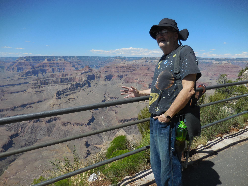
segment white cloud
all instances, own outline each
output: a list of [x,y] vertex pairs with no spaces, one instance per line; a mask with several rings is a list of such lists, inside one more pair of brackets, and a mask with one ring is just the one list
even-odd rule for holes
[[11,48],[13,47],[5,46],[3,47],[1,48]]
[[227,44],[225,41],[224,44]]
[[20,57],[24,55],[21,53],[14,53],[4,52],[0,52],[0,57]]
[[9,54],[6,52],[0,52],[0,57],[7,57]]
[[240,54],[236,54],[234,55],[238,58],[248,58],[248,52],[243,52]]
[[45,45],[48,47],[50,45]]
[[162,51],[160,49],[156,49],[152,50],[142,48],[138,48],[128,47],[130,48],[125,48],[110,50],[97,50],[95,49],[89,50],[93,53],[98,54],[102,54],[112,56],[121,56],[119,55],[126,56],[143,56],[156,57],[160,57],[162,55]]
[[[156,49],[152,50],[141,48],[136,48],[131,47],[127,48],[123,48],[111,50],[97,50],[95,49],[89,50],[93,53],[101,55],[112,56],[125,56],[129,57],[130,56],[136,56],[157,57],[161,57],[163,53],[162,52],[160,49]],[[197,57],[210,58],[248,58],[248,52],[243,52],[239,54],[232,54],[228,53],[224,54],[216,54],[215,51],[217,49],[211,49],[211,50],[207,52],[204,50],[200,50],[199,52],[195,52],[195,53]]]
[[25,49],[23,48],[15,48],[19,50]]
[[248,52],[243,52],[240,54],[232,54],[228,53],[224,54],[216,54],[212,53],[212,51],[204,53],[197,53],[197,57],[210,58],[248,58]]

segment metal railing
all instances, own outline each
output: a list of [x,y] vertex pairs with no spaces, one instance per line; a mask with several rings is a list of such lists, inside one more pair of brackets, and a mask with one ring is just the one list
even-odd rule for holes
[[[35,119],[48,117],[78,112],[95,109],[118,105],[148,100],[150,96],[141,97],[129,99],[125,99],[114,101],[95,104],[63,109],[42,112],[38,113],[22,115],[15,116],[3,118],[0,118],[0,125],[7,124]],[[65,142],[81,138],[97,134],[113,130],[129,126],[144,122],[150,120],[150,118],[145,118],[145,119],[128,122],[121,125],[116,126],[103,129],[96,131],[83,134],[77,136],[69,137],[44,143],[15,150],[7,152],[0,153],[0,158],[6,157],[12,155],[21,153],[49,146]],[[36,185],[38,186],[50,184],[58,181],[81,173],[89,170],[109,163],[140,152],[145,150],[149,148],[149,146],[146,146],[127,153],[104,161],[69,173],[43,182]],[[225,84],[210,86],[206,87],[206,90],[221,88],[229,86],[239,85],[248,83],[248,81],[243,81],[239,82]],[[239,113],[209,124],[202,126],[202,130],[203,129],[222,122],[235,117],[248,113],[248,111],[243,112]],[[223,102],[226,102],[231,100],[238,99],[248,96],[248,93],[243,95],[234,97],[202,105],[199,107],[204,107]],[[198,88],[197,91],[202,91],[202,88]]]

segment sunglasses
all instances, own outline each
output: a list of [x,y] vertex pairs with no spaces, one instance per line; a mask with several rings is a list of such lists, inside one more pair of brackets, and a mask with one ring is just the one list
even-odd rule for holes
[[169,32],[173,32],[174,31],[163,29],[165,30],[161,30],[156,33],[156,37],[161,36],[159,35],[163,36],[169,33]]

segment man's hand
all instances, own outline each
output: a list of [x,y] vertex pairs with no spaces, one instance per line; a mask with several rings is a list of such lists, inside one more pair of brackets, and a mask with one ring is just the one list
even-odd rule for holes
[[123,86],[121,87],[125,89],[123,90],[119,90],[124,93],[121,93],[121,95],[124,95],[129,94],[123,98],[128,98],[139,97],[140,95],[138,90],[132,86],[130,87]]
[[163,123],[167,123],[171,120],[168,118],[167,118],[165,114],[161,114],[160,116],[156,116],[152,118],[154,119],[158,119],[159,121],[159,122]]

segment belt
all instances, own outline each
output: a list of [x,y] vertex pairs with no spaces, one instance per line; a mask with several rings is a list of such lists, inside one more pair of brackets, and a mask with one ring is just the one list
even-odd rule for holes
[[151,117],[154,117],[159,116],[159,115],[151,113]]
[[[177,112],[177,114],[173,116],[172,120],[178,120],[183,121],[185,118],[185,114],[178,114]],[[159,114],[155,114],[151,113],[151,117],[154,117],[162,115],[161,114],[157,115]]]

